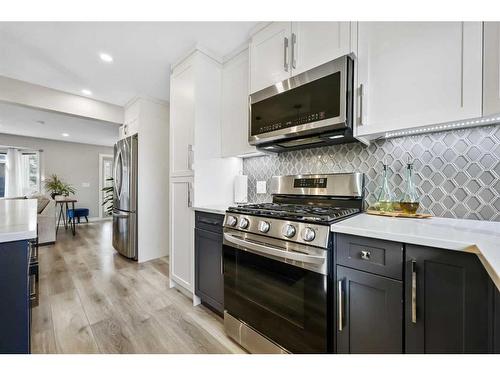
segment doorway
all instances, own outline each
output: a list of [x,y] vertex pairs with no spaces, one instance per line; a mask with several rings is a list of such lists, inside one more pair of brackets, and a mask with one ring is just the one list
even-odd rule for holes
[[[108,213],[107,206],[103,206],[103,202],[105,198],[105,192],[103,192],[103,188],[107,187],[112,186],[113,182],[108,179],[113,178],[113,155],[103,154],[99,154],[99,213],[101,218],[109,218],[111,215]],[[108,205],[112,205],[112,202],[109,202]]]

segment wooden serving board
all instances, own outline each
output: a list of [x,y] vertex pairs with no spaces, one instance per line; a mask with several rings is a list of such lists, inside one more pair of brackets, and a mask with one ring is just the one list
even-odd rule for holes
[[385,211],[371,210],[370,209],[365,212],[368,214],[382,216],[393,217],[414,218],[420,219],[429,218],[433,216],[429,214],[420,213],[410,214],[396,211],[390,212]]

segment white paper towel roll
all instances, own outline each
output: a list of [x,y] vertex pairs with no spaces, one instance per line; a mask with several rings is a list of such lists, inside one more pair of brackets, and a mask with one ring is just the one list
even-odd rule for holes
[[234,181],[234,202],[237,203],[247,203],[248,201],[248,176],[244,175],[236,175]]

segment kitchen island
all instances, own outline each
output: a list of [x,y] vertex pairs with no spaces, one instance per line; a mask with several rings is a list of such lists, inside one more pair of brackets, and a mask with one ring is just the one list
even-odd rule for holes
[[14,353],[25,354],[30,353],[30,299],[36,289],[36,273],[30,272],[30,263],[35,255],[29,250],[34,249],[29,242],[37,237],[37,200],[17,199],[15,200],[0,200],[0,286],[0,298],[2,302],[0,308],[0,353]]

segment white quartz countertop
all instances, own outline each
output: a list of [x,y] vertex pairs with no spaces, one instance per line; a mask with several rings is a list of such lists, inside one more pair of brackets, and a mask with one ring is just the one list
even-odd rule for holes
[[446,249],[451,250],[475,253],[500,291],[500,222],[439,218],[418,219],[385,217],[365,214],[361,214],[331,225],[332,232],[362,236]]
[[0,200],[0,243],[36,238],[37,234],[37,199],[16,199],[14,200]]
[[221,205],[208,205],[206,206],[196,206],[192,208],[196,211],[199,211],[211,213],[220,214],[224,215],[226,211],[229,206]]

